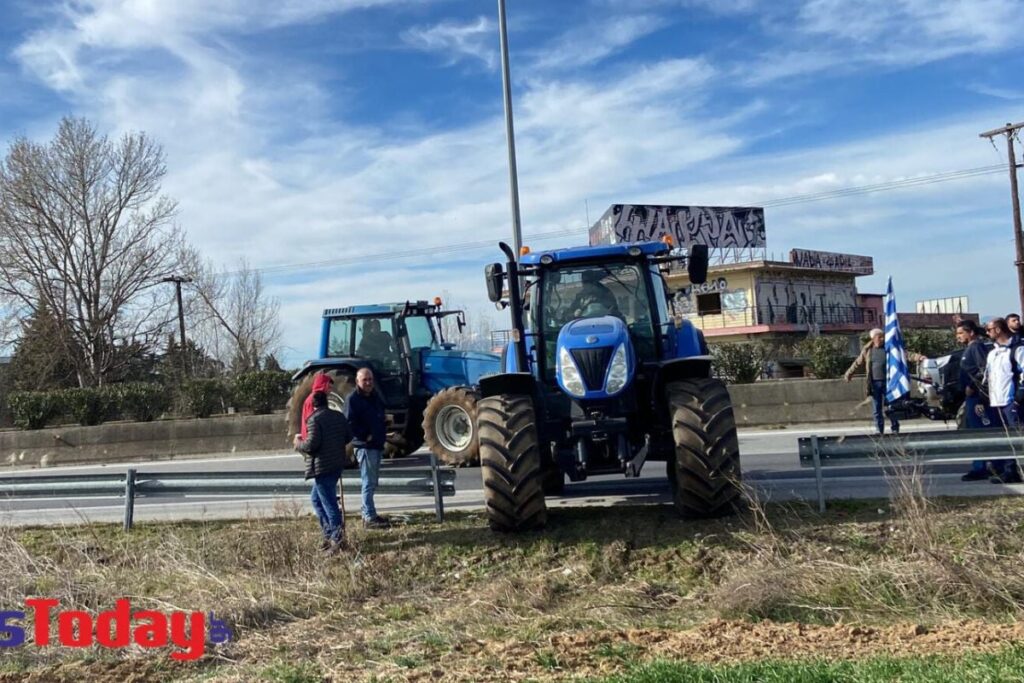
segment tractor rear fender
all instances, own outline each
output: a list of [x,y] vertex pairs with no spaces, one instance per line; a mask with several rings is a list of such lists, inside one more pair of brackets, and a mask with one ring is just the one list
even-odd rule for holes
[[361,367],[370,367],[367,362],[357,359],[322,359],[320,360],[309,361],[292,376],[292,382],[298,382],[308,375],[323,370],[334,370],[344,372],[349,372],[354,376]]
[[534,397],[536,393],[536,381],[531,373],[501,373],[480,378],[480,393],[483,398],[505,394],[524,395]]

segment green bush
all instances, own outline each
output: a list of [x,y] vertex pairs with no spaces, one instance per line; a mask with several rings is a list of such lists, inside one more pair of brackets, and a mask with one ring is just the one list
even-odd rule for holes
[[746,343],[719,343],[710,345],[711,352],[714,357],[714,368],[717,375],[728,383],[739,384],[752,383],[760,377],[765,363],[769,356],[769,349],[763,344],[756,342]]
[[849,351],[850,340],[846,337],[838,336],[819,336],[803,340],[798,345],[799,353],[808,359],[810,368],[816,377],[820,379],[833,379],[841,377],[852,361]]
[[61,413],[61,406],[56,392],[46,391],[29,391],[27,392],[11,392],[8,397],[8,404],[10,408],[15,426],[24,429],[36,430],[44,427]]
[[162,385],[149,383],[125,383],[113,387],[116,391],[118,404],[121,416],[140,422],[152,421],[167,411],[171,404],[170,391]]
[[116,414],[116,409],[118,405],[118,397],[112,387],[88,387],[67,389],[54,393],[59,404],[58,408],[62,414],[72,418],[82,426],[90,426],[100,424]]
[[250,410],[256,414],[265,414],[284,407],[288,399],[291,386],[291,380],[288,373],[281,371],[257,371],[239,375],[233,382],[233,397],[238,403],[238,407]]
[[229,397],[230,393],[224,382],[218,379],[198,379],[185,382],[181,388],[181,395],[183,403],[183,408],[188,415],[198,418],[205,418],[222,411],[224,400]]
[[923,329],[907,329],[902,330],[905,348],[909,351],[918,353],[929,358],[937,358],[955,351],[958,347],[953,331],[949,330]]

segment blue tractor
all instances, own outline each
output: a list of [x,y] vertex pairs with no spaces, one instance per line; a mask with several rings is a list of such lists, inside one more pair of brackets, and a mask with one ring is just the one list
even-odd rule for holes
[[452,318],[460,331],[466,326],[463,311],[443,309],[439,298],[432,303],[424,301],[344,307],[324,310],[318,358],[306,362],[293,378],[297,383],[288,405],[287,414],[289,439],[299,428],[303,403],[311,391],[314,376],[322,370],[335,380],[328,402],[333,409],[343,410],[348,395],[355,390],[355,375],[360,368],[369,366],[374,372],[376,387],[386,405],[389,422],[387,455],[393,457],[413,453],[425,443],[443,462],[454,465],[466,465],[478,462],[479,444],[475,429],[476,406],[478,398],[477,383],[483,374],[499,372],[499,355],[459,350],[444,337],[443,319]]
[[546,521],[545,493],[560,493],[566,477],[578,482],[593,474],[621,473],[636,477],[647,460],[665,461],[677,511],[685,517],[700,518],[731,514],[741,502],[739,447],[730,397],[724,384],[711,376],[711,358],[702,334],[688,321],[675,322],[669,311],[669,293],[663,276],[671,269],[685,265],[694,284],[706,280],[708,247],[696,244],[687,251],[673,249],[669,243],[646,242],[563,249],[522,255],[518,263],[508,244],[500,244],[508,262],[489,264],[485,270],[489,299],[511,310],[512,339],[503,353],[503,372],[481,379],[477,421],[486,510],[492,530],[519,531],[542,527]]

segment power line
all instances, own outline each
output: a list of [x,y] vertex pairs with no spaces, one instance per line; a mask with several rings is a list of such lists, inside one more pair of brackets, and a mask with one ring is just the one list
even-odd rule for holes
[[[758,205],[765,208],[774,208],[885,191],[924,186],[1005,172],[1005,165],[991,165],[881,183],[843,188],[782,198],[762,202]],[[439,256],[494,246],[496,241],[492,239],[462,242],[408,250],[381,252],[326,260],[278,265],[251,269],[262,274],[271,274],[297,270],[310,270],[329,267],[358,264],[371,260],[375,262],[384,262],[424,256]],[[588,230],[589,226],[554,230],[526,235],[525,240],[533,242],[581,234]],[[229,271],[218,274],[218,277],[236,277],[244,271]]]

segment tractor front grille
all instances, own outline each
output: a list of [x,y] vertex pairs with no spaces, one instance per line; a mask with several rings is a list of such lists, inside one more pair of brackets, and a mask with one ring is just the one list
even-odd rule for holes
[[596,348],[582,348],[572,349],[571,353],[585,383],[588,390],[593,391],[601,391],[604,387],[604,382],[609,362],[613,351],[612,347],[598,347]]

